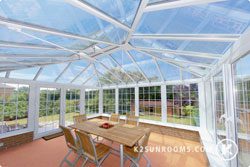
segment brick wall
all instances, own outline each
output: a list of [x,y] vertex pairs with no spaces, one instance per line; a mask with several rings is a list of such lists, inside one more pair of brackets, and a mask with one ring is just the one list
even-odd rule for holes
[[[146,127],[151,129],[152,131],[153,132],[162,134],[172,136],[189,140],[193,141],[200,142],[200,137],[198,132],[196,131],[187,130],[183,129],[176,128],[163,126],[150,124],[146,123],[141,123],[140,121],[139,126],[141,126]],[[108,118],[106,117],[99,117],[106,120],[108,120]],[[124,120],[120,120],[121,123],[124,123]]]
[[25,133],[9,137],[4,138],[0,138],[0,143],[4,143],[4,146],[0,147],[0,150],[6,149],[11,147],[20,145],[25,143],[32,142],[33,140],[33,132],[28,132],[26,133]]

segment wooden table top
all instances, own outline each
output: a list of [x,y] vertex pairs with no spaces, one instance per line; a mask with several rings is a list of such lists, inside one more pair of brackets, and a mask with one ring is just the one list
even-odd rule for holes
[[[124,145],[131,147],[135,145],[137,143],[139,139],[145,135],[145,128],[141,127],[137,127],[132,125],[120,124],[119,124],[116,122],[108,121],[100,119],[93,119],[89,120],[79,124],[71,125],[70,127],[74,129],[78,129],[78,130],[93,134]],[[107,122],[114,125],[114,127],[108,129],[100,128],[99,126]]]

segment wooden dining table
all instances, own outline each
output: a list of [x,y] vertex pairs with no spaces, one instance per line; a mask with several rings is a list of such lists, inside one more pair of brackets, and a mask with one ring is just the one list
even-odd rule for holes
[[[109,121],[100,119],[92,119],[83,122],[69,126],[74,129],[77,129],[84,132],[96,135],[114,142],[116,142],[120,144],[120,166],[123,167],[124,163],[124,146],[126,146],[133,147],[145,134],[145,128],[131,125],[124,124],[120,124],[116,122]],[[100,128],[100,126],[104,123],[108,123],[114,125],[114,126],[108,129]]]

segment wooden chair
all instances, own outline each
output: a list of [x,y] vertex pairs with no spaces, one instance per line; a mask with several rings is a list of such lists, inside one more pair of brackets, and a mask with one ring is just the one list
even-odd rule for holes
[[86,114],[82,114],[82,115],[73,116],[73,118],[74,124],[78,124],[83,122],[87,120],[87,118]]
[[119,122],[120,118],[120,115],[118,114],[111,114],[110,119],[109,117],[109,121],[115,122]]
[[130,125],[139,126],[139,116],[137,116],[128,114],[126,115],[126,119],[125,123]]
[[91,136],[88,134],[84,132],[76,130],[76,135],[80,143],[81,150],[81,154],[85,159],[82,166],[84,166],[88,160],[89,160],[94,163],[97,167],[99,167],[102,163],[108,156],[111,152],[111,148],[101,143],[99,143],[95,144]]
[[[145,130],[145,134],[138,142],[134,147],[130,147],[126,146],[124,148],[124,154],[125,158],[130,160],[132,164],[130,165],[133,166],[139,167],[139,162],[142,156],[143,157],[144,157],[147,162],[147,167],[150,167],[151,165],[151,163],[147,156],[144,154],[145,148],[148,144],[148,142],[150,135],[151,131],[149,128]],[[143,152],[139,152],[142,150],[139,148],[143,148],[142,151]],[[138,148],[133,148],[136,147]]]
[[[60,127],[62,130],[64,134],[67,146],[69,150],[68,152],[62,161],[60,165],[61,167],[65,161],[68,165],[74,167],[77,162],[81,156],[80,151],[80,145],[78,141],[77,143],[77,141],[73,135],[71,129],[67,127],[61,126]],[[72,152],[72,151],[78,154],[77,158],[72,162],[67,159],[68,157]]]

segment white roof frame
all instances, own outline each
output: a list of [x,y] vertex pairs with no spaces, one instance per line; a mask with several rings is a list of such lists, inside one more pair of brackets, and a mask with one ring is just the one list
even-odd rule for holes
[[153,52],[166,53],[174,55],[179,55],[195,57],[205,58],[216,59],[221,59],[223,55],[219,54],[215,54],[199,52],[186,51],[176,50],[163,49],[159,49],[144,47],[134,47],[135,50],[146,51]]
[[139,23],[144,12],[144,10],[146,7],[148,3],[148,0],[141,0],[141,1],[136,14],[130,30],[129,32],[126,40],[125,43],[126,45],[130,40],[130,39],[137,27],[137,26]]
[[17,21],[10,20],[0,17],[0,24],[15,29],[25,29],[48,34],[56,35],[60,36],[74,39],[78,39],[92,42],[105,44],[119,46],[119,44],[117,44],[109,42],[99,40],[95,39],[93,39],[83,36],[70,33],[57,30],[32,24],[25,23]]
[[98,9],[94,7],[92,7],[92,5],[85,3],[87,2],[76,0],[64,0],[67,2],[78,8],[79,8],[95,16],[112,24],[117,26],[118,27],[124,29],[122,30],[130,31],[130,27],[129,27],[126,25],[117,20],[110,16]]
[[162,40],[178,40],[195,41],[214,42],[235,42],[240,39],[240,34],[135,34],[131,37],[134,39],[143,39]]
[[133,63],[137,68],[139,71],[143,76],[146,80],[146,81],[150,82],[150,81],[143,71],[142,70],[138,64],[135,60],[130,54],[127,50],[126,53]]
[[187,6],[191,6],[205,4],[209,3],[225,1],[226,0],[175,0],[177,1],[164,2],[164,1],[162,2],[149,4],[145,9],[144,12],[150,12],[154,11],[170,9],[174,8],[178,8]]
[[91,65],[91,63],[89,63],[82,71],[78,73],[70,83],[73,83],[80,75],[81,77],[81,73],[82,75]]

